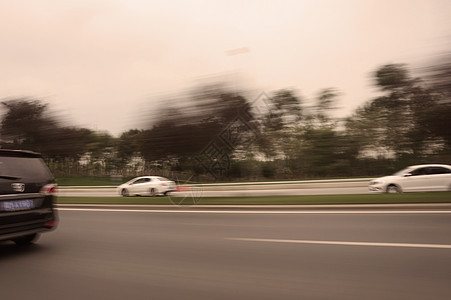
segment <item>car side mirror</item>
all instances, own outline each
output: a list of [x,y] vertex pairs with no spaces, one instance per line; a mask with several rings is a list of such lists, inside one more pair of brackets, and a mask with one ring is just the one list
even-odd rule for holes
[[402,176],[405,177],[409,177],[413,175],[410,173],[406,173]]

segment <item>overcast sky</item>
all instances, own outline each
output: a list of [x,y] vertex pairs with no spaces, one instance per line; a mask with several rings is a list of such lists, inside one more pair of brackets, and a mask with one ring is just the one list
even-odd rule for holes
[[[208,1],[94,0],[0,0],[0,99],[25,96],[42,99],[69,117],[68,121],[75,125],[106,131],[116,135],[140,124],[142,112],[152,107],[160,95],[191,86],[200,78],[240,71],[245,74],[250,88],[267,92],[281,88],[295,88],[304,98],[310,98],[322,88],[335,87],[341,92],[341,114],[346,115],[369,99],[374,92],[369,75],[379,66],[388,63],[406,63],[412,66],[419,66],[450,48],[451,32],[451,0],[344,0],[280,1],[212,0]],[[244,47],[250,50],[246,53],[228,56],[227,51]]]

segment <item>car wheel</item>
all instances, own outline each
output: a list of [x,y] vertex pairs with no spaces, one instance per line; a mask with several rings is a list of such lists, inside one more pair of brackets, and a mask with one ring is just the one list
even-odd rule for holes
[[123,197],[128,197],[129,195],[129,193],[127,189],[122,189],[121,194]]
[[401,193],[401,191],[399,187],[393,184],[392,184],[388,186],[386,190],[387,193]]
[[13,240],[14,244],[15,242],[17,246],[26,246],[32,243],[37,240],[38,236],[38,234],[34,233],[36,234],[32,234],[21,237],[14,239]]
[[151,197],[155,197],[156,195],[156,189],[155,188],[151,188],[149,192]]

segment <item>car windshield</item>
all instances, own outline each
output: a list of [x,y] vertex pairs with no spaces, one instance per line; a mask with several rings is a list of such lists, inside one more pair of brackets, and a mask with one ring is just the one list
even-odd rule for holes
[[53,178],[49,170],[40,158],[20,157],[0,157],[0,175],[4,178],[18,179],[25,178],[35,178],[44,179]]
[[412,167],[408,167],[406,168],[401,170],[393,174],[393,176],[402,176],[407,173],[411,172],[413,169]]

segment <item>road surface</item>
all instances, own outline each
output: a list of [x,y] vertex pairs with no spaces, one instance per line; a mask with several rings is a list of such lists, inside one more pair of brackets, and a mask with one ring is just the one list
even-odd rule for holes
[[390,208],[352,206],[307,209],[293,208],[285,210],[258,209],[250,210],[222,208],[215,209],[183,208],[177,207],[160,209],[143,207],[116,209],[100,206],[94,210],[78,207],[60,209],[60,226],[56,231],[42,236],[37,244],[27,249],[18,249],[11,243],[0,243],[0,299],[322,299],[451,299],[451,206],[429,207],[394,206]]

